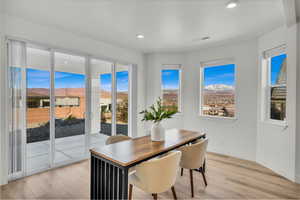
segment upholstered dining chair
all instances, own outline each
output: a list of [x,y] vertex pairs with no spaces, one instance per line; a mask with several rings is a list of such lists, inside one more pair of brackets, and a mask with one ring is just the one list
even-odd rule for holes
[[132,139],[131,137],[119,134],[119,135],[112,136],[108,137],[105,143],[107,145],[112,144],[123,141]]
[[170,189],[172,189],[174,199],[178,199],[177,198],[174,186],[177,177],[177,173],[179,168],[179,164],[181,156],[181,151],[172,151],[159,158],[158,157],[142,163],[135,167],[136,171],[135,173],[129,176],[129,200],[133,199],[132,198],[132,193],[133,185],[144,191],[151,194],[155,200],[157,199],[157,194],[164,192]]
[[178,149],[178,150],[182,152],[181,161],[180,160],[181,174],[182,177],[183,173],[183,169],[189,169],[190,174],[191,192],[192,197],[194,197],[194,193],[193,174],[193,170],[197,169],[198,170],[199,170],[202,175],[205,185],[207,187],[207,183],[205,175],[205,160],[207,147],[208,143],[208,139],[201,139],[196,141],[197,142],[190,145],[184,146]]

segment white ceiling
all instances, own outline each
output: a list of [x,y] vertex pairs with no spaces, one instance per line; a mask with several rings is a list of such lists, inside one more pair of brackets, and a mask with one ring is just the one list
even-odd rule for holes
[[[239,6],[234,9],[226,9],[225,5],[229,0],[6,0],[6,12],[11,15],[18,16],[36,23],[54,27],[89,37],[95,39],[108,42],[116,45],[139,50],[145,52],[179,50],[184,50],[221,44],[225,41],[230,41],[241,40],[260,35],[284,24],[284,15],[281,0],[240,0]],[[135,36],[140,33],[146,36],[144,40],[137,40]],[[200,39],[205,36],[210,36],[211,40],[203,41]]]

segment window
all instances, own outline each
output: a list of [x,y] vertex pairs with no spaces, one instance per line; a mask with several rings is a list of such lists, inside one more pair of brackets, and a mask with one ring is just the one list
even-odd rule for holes
[[285,46],[281,46],[283,47],[276,48],[268,51],[264,54],[267,67],[267,77],[266,92],[267,102],[266,100],[267,105],[265,106],[267,110],[265,112],[268,120],[273,120],[286,121],[286,93],[287,89],[286,84],[287,77],[286,73],[287,69],[287,56],[285,52]]
[[163,105],[166,108],[170,110],[174,110],[178,112],[181,112],[181,84],[181,66],[179,65],[163,65],[163,69],[161,71],[161,81],[162,99]]
[[221,61],[217,61],[204,63],[201,64],[200,93],[200,116],[210,116],[219,117],[234,118],[236,114],[235,103],[235,64],[230,60],[225,60]]

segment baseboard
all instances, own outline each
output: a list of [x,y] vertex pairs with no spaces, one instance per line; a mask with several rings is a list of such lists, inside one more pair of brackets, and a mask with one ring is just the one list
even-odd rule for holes
[[275,167],[269,167],[271,166],[267,163],[263,161],[259,160],[258,160],[255,162],[261,165],[266,168],[270,169],[271,170],[275,173],[293,182],[296,182],[296,177],[291,176],[291,175],[284,171],[280,169],[276,169]]
[[244,157],[238,154],[234,154],[230,152],[220,152],[213,149],[208,149],[208,152],[221,155],[226,156],[227,156],[240,159],[243,160],[255,162],[257,161],[254,159],[249,158],[251,157]]
[[297,184],[298,182],[300,185],[300,174],[296,174],[295,180]]
[[8,183],[7,179],[3,177],[0,177],[0,186],[5,185]]

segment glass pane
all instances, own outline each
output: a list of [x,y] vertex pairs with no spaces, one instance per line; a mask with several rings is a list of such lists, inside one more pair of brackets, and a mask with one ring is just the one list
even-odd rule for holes
[[117,92],[116,119],[116,123],[117,121],[116,128],[116,133],[119,134],[128,135],[128,110],[129,100],[128,102],[129,94],[129,66],[117,64],[116,67],[116,88]]
[[286,87],[284,86],[280,87],[272,87],[271,90],[271,103],[270,114],[270,118],[276,120],[285,120],[286,116]]
[[111,94],[112,88],[112,74],[110,73],[102,73],[104,74],[100,74],[100,84],[99,82],[100,88],[100,103],[101,109],[100,107],[101,114],[100,112],[101,126],[101,133],[108,135],[111,135],[112,133],[112,92]]
[[24,68],[25,54],[24,56],[25,48],[24,43],[14,41],[10,41],[9,44],[9,68],[9,79],[8,86],[10,98],[9,105],[9,114],[8,122],[9,138],[8,136],[9,143],[8,154],[9,158],[8,169],[8,173],[12,175],[16,173],[22,172],[24,167],[22,163],[22,156],[23,152],[22,139],[23,134],[26,134],[23,132],[24,122],[24,117],[23,102],[24,104],[22,93],[23,85],[24,81],[22,76]]
[[44,169],[49,168],[49,151],[50,141],[49,143],[50,135],[50,51],[42,50],[34,48],[27,48],[27,67],[26,71],[27,85],[27,108],[26,112],[27,132],[27,169],[28,173]]
[[85,58],[83,57],[60,53],[55,53],[55,108],[55,162],[62,162],[74,159],[82,158],[84,156],[85,148],[85,136],[84,138],[85,130]]
[[163,99],[163,104],[167,109],[172,110],[179,111],[178,109],[179,105],[180,81],[180,70],[176,69],[169,69],[167,70],[162,70],[161,75]]
[[22,97],[21,88],[22,72],[20,67],[14,67],[10,66],[9,70],[10,76],[9,88],[11,95],[11,105],[9,113],[10,114],[9,123],[9,173],[12,174],[22,171],[23,166],[22,165],[22,108]]
[[92,115],[91,120],[90,147],[98,147],[104,145],[107,137],[112,135],[112,126],[111,122],[112,118],[112,112],[111,108],[112,100],[112,75],[111,77],[112,69],[112,63],[96,59],[91,59],[91,87],[92,91],[91,98],[91,107]]
[[203,115],[215,116],[228,117],[235,117],[235,64],[228,64],[228,65],[224,65],[209,67],[205,67],[203,77],[204,77],[203,90],[203,94],[202,98],[203,102],[202,105],[202,109]]
[[281,54],[283,55],[276,56],[271,58],[271,85],[275,85],[286,84],[286,65],[287,67],[286,58],[287,58],[286,54]]

